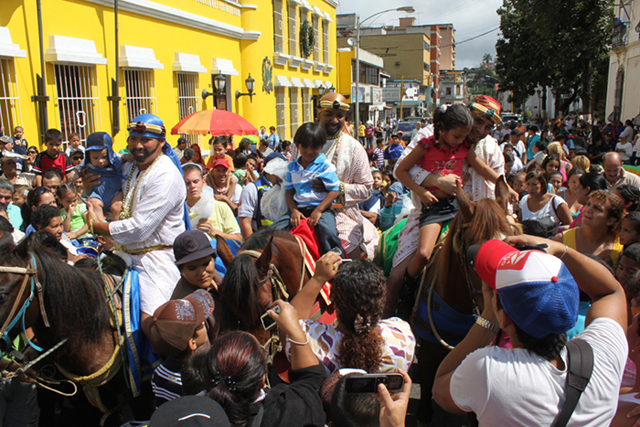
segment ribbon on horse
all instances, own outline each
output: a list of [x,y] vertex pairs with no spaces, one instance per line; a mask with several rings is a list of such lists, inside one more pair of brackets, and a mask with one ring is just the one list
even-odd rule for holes
[[[312,277],[315,272],[316,266],[316,260],[320,257],[314,257],[312,252],[318,253],[318,246],[315,246],[313,252],[307,243],[310,234],[305,234],[299,235],[294,232],[304,225],[303,224],[290,231],[295,237],[299,244],[304,261],[304,265]],[[320,294],[327,306],[331,304],[331,284],[327,281],[321,288]],[[310,230],[305,221],[306,229]],[[304,276],[304,269],[302,272],[302,276]],[[317,240],[313,232],[313,236]]]
[[160,356],[156,355],[152,350],[149,342],[141,328],[140,294],[138,274],[133,268],[129,267],[125,273],[125,277],[123,293],[124,299],[124,308],[123,306],[127,354],[127,375],[129,379],[131,391],[134,397],[139,396],[142,382],[150,378],[154,370],[161,362]]

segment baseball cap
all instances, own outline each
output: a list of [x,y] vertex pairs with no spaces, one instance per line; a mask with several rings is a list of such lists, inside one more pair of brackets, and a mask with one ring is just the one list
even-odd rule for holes
[[149,422],[148,427],[226,427],[231,425],[224,410],[218,402],[206,396],[183,396],[169,401],[163,404],[155,410]]
[[69,157],[72,158],[74,155],[79,154],[84,158],[85,156],[84,152],[79,148],[75,148],[71,150],[70,153]]
[[213,312],[215,306],[212,296],[205,290],[200,289],[182,299],[167,301],[155,310],[149,332],[149,338],[153,351],[169,358],[176,357],[186,349],[195,332]]
[[214,161],[212,165],[212,169],[218,166],[221,166],[227,169],[231,168],[230,167],[228,163],[225,159],[218,159]]
[[0,142],[5,144],[10,143],[12,143],[14,141],[12,137],[5,135],[4,136],[0,136]]
[[544,252],[535,250],[521,251],[499,240],[488,240],[484,245],[472,245],[467,252],[468,259],[482,280],[495,290],[505,311],[518,327],[531,336],[540,339],[552,334],[561,334],[574,327],[578,318],[579,289],[571,274],[561,260]]
[[272,160],[277,159],[281,159],[285,161],[287,161],[287,159],[282,153],[278,152],[274,152],[265,157],[264,161],[263,166],[265,166]]
[[210,241],[206,234],[200,230],[190,230],[182,233],[175,238],[173,246],[174,256],[176,260],[176,265],[182,265],[204,257],[211,256],[216,253],[216,250],[211,246]]
[[627,138],[629,137],[629,133],[627,131],[623,131],[620,135],[620,138]]
[[613,131],[610,129],[606,129],[608,130],[604,131],[603,135],[606,136],[613,136]]
[[86,150],[101,150],[107,147],[113,147],[113,141],[110,135],[105,132],[96,132],[89,135],[86,140]]

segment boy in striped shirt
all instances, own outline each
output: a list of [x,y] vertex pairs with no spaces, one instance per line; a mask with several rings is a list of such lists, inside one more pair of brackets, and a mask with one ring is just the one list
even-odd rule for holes
[[[294,138],[300,157],[289,164],[285,180],[286,199],[290,212],[276,222],[272,227],[276,228],[297,227],[302,219],[309,217],[308,225],[315,228],[322,253],[326,253],[333,248],[338,248],[345,259],[345,255],[337,230],[334,212],[329,208],[339,194],[340,184],[334,165],[328,161],[322,151],[327,139],[326,131],[321,125],[309,122],[302,125],[297,131]],[[312,187],[312,181],[320,180],[324,186],[327,193],[315,191]]]

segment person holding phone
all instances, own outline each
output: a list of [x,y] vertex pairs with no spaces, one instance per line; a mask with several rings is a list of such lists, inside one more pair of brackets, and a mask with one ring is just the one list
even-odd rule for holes
[[196,354],[186,364],[182,371],[183,388],[186,394],[197,394],[205,390],[206,395],[219,403],[223,407],[233,426],[239,425],[269,427],[297,425],[324,427],[326,419],[319,393],[326,376],[325,370],[309,346],[306,335],[300,326],[298,313],[290,304],[279,299],[274,304],[281,310],[278,315],[274,309],[267,311],[277,324],[281,339],[292,345],[291,354],[291,369],[289,373],[290,384],[281,383],[269,389],[265,388],[267,372],[267,353],[252,334],[236,331],[227,333],[217,338],[208,352]]

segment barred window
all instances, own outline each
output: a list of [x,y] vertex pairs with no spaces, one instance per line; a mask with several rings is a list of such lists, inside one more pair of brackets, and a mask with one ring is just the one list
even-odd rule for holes
[[285,94],[285,87],[275,87],[276,99],[277,121],[277,132],[281,140],[282,139],[287,139],[285,134],[286,126],[285,109],[286,111]]
[[328,64],[330,64],[329,47],[329,23],[327,20],[323,20],[323,63]]
[[315,15],[313,15],[312,20],[312,24],[314,33],[314,37],[315,41],[313,48],[313,57],[314,61],[320,61],[320,53],[319,46],[320,48],[319,25],[319,18]]
[[5,134],[10,135],[16,126],[22,126],[22,120],[19,96],[18,93],[17,78],[14,60],[10,59],[0,58],[0,125],[4,127]]
[[[198,75],[194,73],[189,73],[177,72],[176,74],[178,86],[178,100],[179,118],[180,120],[197,111],[200,98],[198,94],[199,86]],[[187,139],[189,146],[195,144],[201,143],[204,137],[197,135],[180,135]]]
[[299,31],[297,18],[296,11],[296,6],[294,2],[290,2],[288,6],[288,15],[289,47],[289,55],[295,56],[299,56],[298,50],[299,48],[298,35]]
[[312,121],[312,104],[311,100],[310,91],[308,88],[302,88],[302,103],[303,113],[302,115],[304,123]]
[[66,149],[71,133],[77,133],[83,143],[88,135],[102,129],[100,111],[100,101],[96,77],[95,66],[79,66],[55,64],[54,68],[59,126],[63,136],[63,148]]
[[283,46],[284,42],[283,33],[283,0],[273,0],[273,6],[274,14],[273,12],[274,26],[274,52],[283,52]]
[[292,139],[300,125],[300,121],[298,93],[298,88],[293,87],[289,89],[290,95],[290,117],[291,135]]
[[156,100],[155,87],[153,75],[153,71],[149,70],[144,70],[124,69],[124,75],[126,94],[125,100],[127,109],[128,119],[130,123],[137,115],[146,113],[156,114]]

